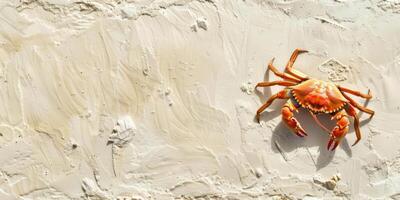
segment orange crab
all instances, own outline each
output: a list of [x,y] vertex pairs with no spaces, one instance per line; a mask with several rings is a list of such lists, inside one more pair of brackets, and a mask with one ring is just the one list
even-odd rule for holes
[[[257,111],[256,118],[259,123],[260,115],[275,99],[288,99],[281,111],[282,115],[282,119],[287,126],[298,136],[303,137],[307,135],[303,128],[294,117],[294,111],[301,107],[308,109],[318,124],[330,133],[330,139],[327,146],[327,150],[334,150],[349,130],[349,121],[348,116],[354,117],[354,127],[357,138],[353,145],[357,144],[361,138],[361,134],[359,124],[359,120],[355,108],[369,114],[371,119],[375,112],[360,105],[347,95],[347,93],[367,99],[372,98],[369,89],[367,95],[332,83],[316,79],[310,78],[303,74],[293,68],[294,63],[299,54],[309,52],[301,49],[296,49],[292,54],[285,68],[286,72],[279,72],[273,65],[274,57],[269,63],[268,68],[276,75],[284,79],[283,81],[261,82],[256,85],[256,87],[266,87],[275,85],[286,86],[286,88],[271,96]],[[337,119],[336,126],[330,131],[319,122],[315,115],[325,113],[332,115],[332,120]]]

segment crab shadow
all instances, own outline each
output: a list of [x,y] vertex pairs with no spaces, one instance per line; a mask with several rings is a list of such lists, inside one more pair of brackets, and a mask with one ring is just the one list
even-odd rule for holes
[[[343,139],[337,149],[333,151],[327,150],[327,145],[330,137],[328,133],[320,127],[317,124],[309,113],[302,107],[295,116],[298,120],[309,136],[299,137],[293,133],[286,126],[282,121],[277,125],[273,131],[271,142],[271,147],[274,152],[278,152],[282,151],[288,153],[300,148],[305,148],[309,151],[308,149],[313,147],[318,146],[319,156],[315,159],[313,154],[309,153],[315,165],[317,170],[319,170],[327,166],[331,162],[334,157],[336,151],[340,148],[346,153],[348,157],[352,157],[352,151],[351,146],[349,143],[349,138],[356,138],[347,136],[354,135],[353,121],[351,120],[349,131]],[[331,131],[335,125],[336,121],[335,120],[331,120],[331,116],[327,114],[322,114],[318,116],[321,123],[325,125]],[[370,121],[370,119],[367,119],[360,122],[360,126],[364,125]]]
[[[294,151],[301,148],[305,148],[310,152],[308,149],[312,147],[318,146],[318,154],[317,159],[313,157],[316,156],[309,153],[315,165],[317,170],[319,170],[327,166],[333,159],[336,151],[340,148],[346,153],[348,157],[352,157],[352,152],[351,147],[346,137],[343,138],[340,144],[335,151],[326,150],[329,139],[329,134],[316,123],[308,111],[304,108],[300,108],[298,113],[295,113],[295,116],[307,133],[309,135],[305,137],[299,137],[293,133],[284,125],[282,121],[277,125],[273,131],[271,142],[272,151],[279,153],[286,153]],[[264,111],[261,115],[260,121],[264,121],[267,122],[279,116],[281,108],[286,101],[287,100],[277,100],[267,109],[273,111]],[[330,114],[321,114],[317,116],[320,122],[330,130],[332,130],[335,125],[336,121],[331,119]],[[259,100],[263,103],[272,95],[271,88],[263,88],[263,93],[256,89],[254,93],[258,96]],[[354,134],[353,120],[351,120],[348,135]],[[363,126],[371,120],[369,119],[360,121],[360,126]],[[268,70],[267,70],[264,76],[264,81],[269,81]],[[368,104],[368,100],[363,105],[365,106]],[[361,112],[357,115],[361,117],[362,113]]]
[[[306,148],[308,152],[310,148],[317,146],[319,154],[316,159],[314,154],[309,153],[314,163],[317,170],[321,169],[327,166],[332,160],[336,152],[327,150],[327,144],[329,140],[329,134],[324,130],[318,126],[308,112],[303,109],[299,109],[299,113],[295,114],[295,116],[302,125],[308,135],[302,138],[296,135],[281,122],[275,127],[271,140],[271,147],[274,152],[278,152],[282,151],[287,153],[301,148],[302,149]],[[335,126],[335,122],[331,120],[329,115],[322,114],[318,117],[322,124],[323,124],[330,129]],[[352,152],[349,144],[345,137],[341,142],[337,149],[342,148],[346,153],[350,157],[352,157]]]

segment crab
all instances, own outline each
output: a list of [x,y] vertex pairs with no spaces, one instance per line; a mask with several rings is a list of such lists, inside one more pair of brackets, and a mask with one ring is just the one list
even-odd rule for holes
[[[304,108],[308,110],[316,122],[329,133],[330,138],[327,147],[328,150],[335,150],[349,130],[349,116],[354,118],[354,129],[357,138],[352,147],[360,141],[361,137],[359,118],[355,108],[370,115],[370,119],[374,116],[374,111],[362,106],[350,97],[349,94],[368,99],[373,98],[369,89],[367,94],[340,86],[331,82],[311,78],[304,74],[293,68],[294,63],[299,54],[308,52],[307,50],[299,49],[295,49],[286,65],[285,72],[279,72],[273,64],[274,58],[269,62],[268,67],[275,75],[282,78],[284,80],[268,82],[261,82],[256,85],[255,90],[259,87],[267,87],[277,85],[286,87],[277,93],[272,95],[256,112],[256,120],[260,123],[260,114],[276,99],[287,99],[281,110],[282,120],[291,131],[301,138],[308,135],[294,116],[294,112],[298,112],[298,108]],[[320,123],[317,117],[318,114],[327,114],[331,115],[331,120],[336,120],[336,124],[332,130],[328,129]]]

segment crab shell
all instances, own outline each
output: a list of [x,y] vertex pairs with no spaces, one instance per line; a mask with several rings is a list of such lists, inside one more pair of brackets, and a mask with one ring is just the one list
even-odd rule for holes
[[335,84],[319,80],[313,79],[309,79],[297,85],[289,87],[292,95],[295,100],[300,106],[308,109],[314,113],[334,113],[342,109],[346,105],[348,101],[342,94]]

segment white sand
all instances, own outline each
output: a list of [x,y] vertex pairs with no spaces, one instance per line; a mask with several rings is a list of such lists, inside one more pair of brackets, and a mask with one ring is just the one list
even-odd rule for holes
[[[0,199],[174,199],[400,199],[400,49],[400,3],[396,0],[350,1],[346,0],[313,1],[223,0],[131,0],[121,1],[92,0],[16,0],[0,2]],[[271,94],[279,91],[282,87],[273,87],[254,94],[253,88],[256,82],[279,79],[270,72],[265,78],[266,64],[272,57],[276,57],[275,64],[282,70],[294,48],[304,48],[311,52],[298,57],[296,68],[309,75],[321,79],[335,81],[339,84],[364,92],[369,88],[374,96],[367,106],[376,111],[375,117],[362,123],[362,139],[356,146],[350,147],[355,139],[353,128],[335,152],[327,152],[328,135],[314,123],[306,112],[298,116],[309,136],[303,139],[296,137],[280,122],[280,111],[283,101],[276,101],[262,116],[261,125],[254,122],[255,111]],[[363,105],[365,100],[354,97]],[[364,121],[369,115],[361,114]],[[321,120],[328,123],[327,116]]]

